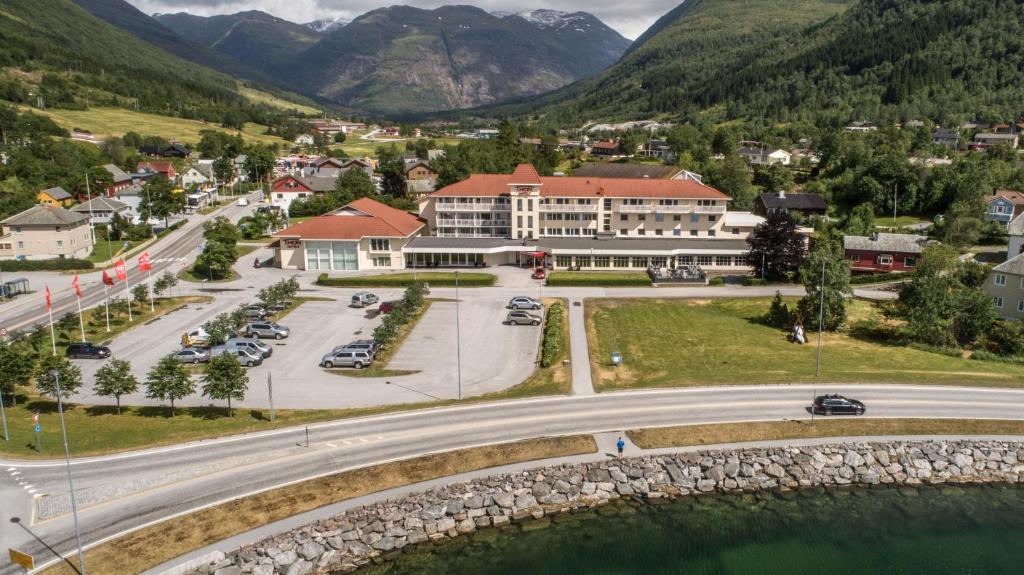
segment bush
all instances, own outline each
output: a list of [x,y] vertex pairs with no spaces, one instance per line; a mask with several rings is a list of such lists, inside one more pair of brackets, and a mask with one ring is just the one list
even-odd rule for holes
[[564,353],[563,345],[564,335],[563,315],[564,311],[564,305],[560,302],[556,302],[549,307],[546,319],[541,346],[541,358],[540,363],[541,367],[550,367],[560,361]]
[[794,321],[793,314],[784,301],[780,291],[777,291],[774,297],[768,313],[766,317],[766,323],[771,326],[782,329],[788,329],[793,325]]
[[631,273],[601,272],[590,273],[586,272],[553,272],[547,275],[546,285],[553,287],[625,287],[652,286],[651,278],[642,272]]
[[885,282],[892,281],[900,281],[909,279],[910,274],[905,272],[889,272],[885,273],[855,275],[851,276],[849,284],[854,285],[859,285]]
[[724,278],[720,277],[716,277],[709,279],[708,284],[710,286],[720,286],[724,285]]
[[381,324],[373,331],[373,340],[382,348],[387,348],[397,336],[401,327],[415,317],[422,307],[424,286],[420,281],[407,287],[404,296],[391,312],[385,315]]
[[3,272],[32,271],[78,270],[83,269],[92,269],[95,265],[87,260],[68,258],[61,259],[35,260],[8,260],[3,262],[2,266]]
[[1016,364],[1024,365],[1024,357],[1018,356],[1004,356],[993,353],[986,350],[976,350],[971,355],[971,359],[983,361],[991,361],[1003,363]]
[[962,351],[958,348],[953,347],[929,345],[927,344],[916,342],[910,342],[908,347],[922,351],[944,355],[958,358],[962,357]]
[[[427,284],[437,287],[451,287],[455,285],[454,274],[449,272],[422,272],[416,274],[415,282],[411,273],[373,275],[365,276],[341,277],[332,278],[325,273],[319,275],[316,283],[321,286],[334,287],[410,287],[416,284]],[[486,287],[493,286],[496,280],[494,275],[483,273],[459,273],[459,287]]]
[[1024,322],[1009,320],[1000,320],[993,323],[987,332],[982,335],[980,344],[990,353],[1003,356],[1009,356],[1024,355]]
[[742,285],[747,286],[761,286],[768,285],[766,281],[760,278],[752,277],[747,277],[742,280]]

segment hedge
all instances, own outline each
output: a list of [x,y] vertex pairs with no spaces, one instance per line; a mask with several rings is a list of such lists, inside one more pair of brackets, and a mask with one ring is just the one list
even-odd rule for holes
[[[420,272],[415,275],[415,281],[413,274],[409,273],[343,277],[330,277],[325,273],[319,275],[316,283],[321,286],[332,287],[408,287],[416,283],[425,283],[432,287],[454,287],[456,278],[452,272]],[[483,273],[459,273],[459,287],[489,287],[495,284],[496,279],[494,275]]]
[[0,270],[7,272],[30,271],[42,271],[73,270],[90,269],[94,268],[94,264],[90,261],[81,259],[65,258],[61,259],[33,260],[6,260],[0,263]]
[[552,272],[547,275],[546,285],[553,287],[624,287],[651,286],[652,282],[649,276],[642,272],[630,273],[602,272]]
[[897,280],[904,280],[909,278],[911,274],[904,272],[885,272],[887,273],[882,273],[858,275],[852,275],[850,279],[850,285],[857,285],[879,283]]
[[564,306],[561,302],[555,302],[548,309],[541,347],[541,358],[540,363],[541,367],[550,367],[558,362],[562,357],[564,352],[563,348],[564,332],[563,318]]
[[726,283],[723,277],[713,277],[708,280],[708,286],[722,286]]
[[971,355],[971,359],[983,361],[992,361],[996,362],[1021,365],[1024,364],[1024,357],[1018,356],[1004,356],[993,353],[986,350],[976,350]]

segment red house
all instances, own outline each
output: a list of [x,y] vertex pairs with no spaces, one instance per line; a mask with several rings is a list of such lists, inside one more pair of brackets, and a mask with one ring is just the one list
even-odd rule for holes
[[844,236],[844,259],[850,261],[853,272],[883,273],[888,272],[910,272],[914,271],[922,253],[929,241],[924,235],[877,233],[870,236]]
[[175,180],[177,176],[173,163],[169,161],[147,161],[138,163],[136,169],[137,172],[142,172],[146,171],[150,172],[154,172],[162,176],[171,181]]
[[597,156],[611,156],[619,153],[619,143],[615,140],[601,140],[594,143],[591,148],[591,154]]
[[132,179],[131,175],[123,171],[117,166],[113,164],[107,164],[102,167],[111,174],[112,180],[112,184],[106,188],[105,193],[106,197],[112,198],[132,185]]
[[284,209],[288,209],[292,201],[326,193],[335,189],[337,179],[330,177],[301,177],[293,175],[285,175],[275,180],[272,185],[271,192],[271,200],[272,204],[280,206]]

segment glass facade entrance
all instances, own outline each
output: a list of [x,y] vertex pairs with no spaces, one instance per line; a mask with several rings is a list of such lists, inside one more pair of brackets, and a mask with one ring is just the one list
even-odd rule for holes
[[306,270],[334,271],[358,270],[358,242],[304,241],[306,260]]

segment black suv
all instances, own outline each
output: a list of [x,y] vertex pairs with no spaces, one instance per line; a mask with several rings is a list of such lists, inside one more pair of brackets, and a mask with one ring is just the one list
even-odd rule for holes
[[66,352],[66,357],[71,358],[102,359],[109,357],[111,353],[109,348],[105,346],[100,346],[87,342],[69,343]]
[[866,410],[865,406],[862,402],[836,394],[827,394],[816,397],[812,406],[813,413],[828,415],[839,414],[845,414],[862,415]]

